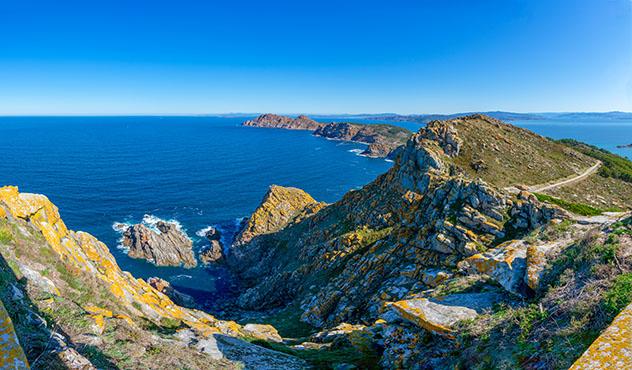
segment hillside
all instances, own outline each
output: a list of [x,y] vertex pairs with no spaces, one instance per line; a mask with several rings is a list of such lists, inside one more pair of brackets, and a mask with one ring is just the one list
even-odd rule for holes
[[[255,235],[249,243],[236,246],[232,265],[247,286],[237,302],[241,308],[282,307],[287,318],[297,317],[324,332],[308,339],[320,343],[332,330],[361,351],[377,351],[382,367],[452,368],[476,358],[476,368],[529,368],[533,362],[540,368],[565,368],[571,365],[630,300],[628,277],[632,268],[631,224],[625,213],[587,217],[564,210],[555,202],[541,201],[529,192],[504,188],[546,183],[579,174],[595,164],[592,158],[540,136],[480,114],[448,121],[433,121],[409,139],[391,170],[360,190],[354,191],[302,221],[289,223],[278,232]],[[589,281],[599,281],[591,289],[591,303],[586,307],[577,292]],[[461,352],[459,347],[475,342],[479,352]],[[574,285],[565,284],[558,278],[564,272]],[[512,343],[492,333],[510,333]],[[559,294],[570,298],[560,307]],[[362,345],[355,345],[358,336],[365,338]],[[569,344],[563,339],[567,334],[574,338]],[[506,350],[493,352],[497,345]],[[604,305],[611,308],[603,315]],[[599,195],[599,187],[591,192]],[[574,320],[583,320],[579,327]]]
[[293,118],[271,114],[265,114],[258,117],[254,120],[245,121],[242,125],[252,127],[271,128],[275,128],[312,131],[313,135],[335,140],[355,142],[363,143],[368,145],[366,149],[360,154],[370,157],[381,157],[394,159],[398,152],[397,149],[403,145],[412,133],[406,129],[392,125],[380,124],[366,124],[335,122],[325,124],[314,121],[305,116],[300,116]]

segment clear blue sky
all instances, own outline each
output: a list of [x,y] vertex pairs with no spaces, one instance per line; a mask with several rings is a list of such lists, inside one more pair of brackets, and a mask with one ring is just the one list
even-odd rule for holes
[[544,0],[326,1],[175,1],[53,1],[12,0],[0,2],[0,114],[103,114],[261,112],[349,113],[372,112],[422,113],[503,110],[526,112],[632,110],[632,0]]

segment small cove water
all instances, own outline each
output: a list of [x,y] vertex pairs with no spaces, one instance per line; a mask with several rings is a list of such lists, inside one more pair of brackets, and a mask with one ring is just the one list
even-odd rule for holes
[[[141,278],[159,276],[172,282],[177,288],[199,297],[206,297],[229,288],[230,280],[222,269],[200,267],[192,269],[157,267],[145,261],[129,258],[122,249],[116,248],[120,234],[112,228],[115,222],[132,223],[156,219],[176,220],[193,240],[196,252],[208,244],[200,231],[211,225],[218,225],[226,237],[236,231],[239,219],[250,214],[259,203],[270,184],[300,187],[320,201],[334,202],[350,189],[360,187],[388,169],[392,165],[381,159],[365,158],[356,154],[365,146],[360,144],[326,140],[312,136],[309,132],[241,127],[241,122],[250,117],[231,118],[217,117],[0,117],[0,185],[18,185],[22,191],[46,194],[60,209],[62,217],[70,228],[90,232],[108,245],[122,268]],[[632,143],[632,122],[559,122],[526,121],[513,123],[553,138],[572,137],[630,157],[632,150],[615,148],[619,145]],[[412,130],[422,126],[414,123],[398,123]]]

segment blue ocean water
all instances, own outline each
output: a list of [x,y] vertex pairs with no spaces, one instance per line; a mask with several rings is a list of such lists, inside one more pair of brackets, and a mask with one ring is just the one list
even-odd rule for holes
[[[113,228],[115,222],[137,223],[144,219],[158,218],[177,221],[194,241],[196,252],[209,243],[195,233],[211,225],[219,226],[228,235],[235,231],[237,221],[251,213],[261,200],[270,184],[300,187],[320,201],[334,202],[350,189],[360,187],[387,170],[392,165],[384,160],[361,157],[351,152],[364,147],[360,144],[331,141],[312,136],[309,132],[241,127],[241,122],[248,118],[198,117],[0,117],[0,185],[18,185],[22,191],[46,194],[59,207],[63,218],[70,228],[89,232],[107,244],[121,267],[139,277],[159,276],[170,281],[178,288],[201,298],[226,289],[230,280],[222,269],[199,267],[193,269],[158,267],[142,260],[128,258],[124,251],[116,247],[120,236]],[[632,143],[632,122],[583,122],[525,121],[514,123],[548,137],[557,138],[572,137],[630,157],[632,149],[617,149],[617,145]],[[421,128],[417,123],[394,123],[412,130]]]
[[120,235],[112,228],[115,222],[138,223],[147,215],[179,222],[199,250],[209,242],[195,233],[211,225],[218,225],[228,233],[234,231],[236,220],[249,215],[255,209],[271,184],[300,187],[320,201],[334,202],[350,189],[360,187],[387,170],[392,165],[382,159],[374,159],[358,156],[349,150],[364,148],[362,144],[346,143],[314,137],[309,132],[241,127],[244,118],[182,117],[0,117],[0,185],[18,185],[21,191],[46,194],[59,208],[63,219],[71,229],[87,231],[108,245],[121,267],[142,278],[160,276],[170,281],[177,287],[209,292],[222,288],[224,275],[218,269],[197,267],[193,269],[157,267],[143,260],[129,258],[123,250],[116,248]]

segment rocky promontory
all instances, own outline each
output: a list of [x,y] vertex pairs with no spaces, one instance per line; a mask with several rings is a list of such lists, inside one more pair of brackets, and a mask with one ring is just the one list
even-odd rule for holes
[[243,123],[244,126],[268,128],[275,128],[297,130],[306,130],[313,131],[323,126],[324,124],[315,121],[304,115],[300,115],[295,118],[273,114],[263,114],[253,120],[248,120]]
[[314,213],[326,204],[318,202],[303,190],[297,188],[272,185],[264,197],[260,205],[246,222],[234,241],[234,245],[241,245],[249,242],[256,237],[278,231],[286,226],[291,222],[297,222],[306,217]]
[[363,143],[368,145],[367,149],[360,154],[369,157],[394,159],[398,152],[398,150],[412,134],[409,130],[396,126],[384,124],[365,124],[341,122],[321,123],[315,121],[303,115],[293,118],[271,114],[265,114],[258,117],[254,120],[247,121],[243,123],[244,126],[287,129],[308,130],[313,131],[313,135],[335,140]]
[[178,266],[182,265],[188,268],[195,267],[197,263],[192,250],[192,241],[178,228],[176,224],[162,221],[156,223],[156,231],[142,224],[138,224],[130,226],[123,232],[123,245],[129,249],[128,255],[133,258],[143,258],[159,266]]

